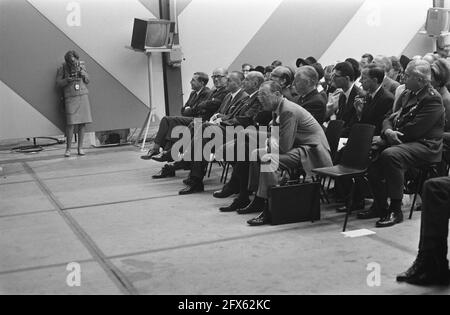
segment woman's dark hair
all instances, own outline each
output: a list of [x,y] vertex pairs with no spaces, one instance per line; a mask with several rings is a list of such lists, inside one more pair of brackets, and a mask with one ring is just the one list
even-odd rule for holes
[[64,58],[66,62],[67,63],[71,63],[69,62],[72,56],[76,59],[79,60],[79,56],[77,52],[73,50],[68,51],[65,55]]

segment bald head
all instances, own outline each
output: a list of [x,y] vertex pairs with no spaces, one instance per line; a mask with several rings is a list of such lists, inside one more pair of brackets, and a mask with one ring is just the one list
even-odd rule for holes
[[277,82],[284,88],[290,85],[293,81],[293,73],[288,67],[282,66],[278,66],[271,72],[271,76],[270,79]]
[[225,68],[216,68],[213,72],[211,78],[213,79],[213,83],[215,87],[215,88],[219,89],[225,87],[226,87],[228,80],[228,70]]
[[390,59],[386,56],[380,55],[378,55],[374,58],[373,63],[382,66],[386,74],[387,73],[392,69],[392,63]]
[[263,74],[257,71],[251,71],[251,73],[250,71],[244,80],[243,79],[242,85],[245,91],[250,95],[257,91],[261,85],[265,80],[265,78]]

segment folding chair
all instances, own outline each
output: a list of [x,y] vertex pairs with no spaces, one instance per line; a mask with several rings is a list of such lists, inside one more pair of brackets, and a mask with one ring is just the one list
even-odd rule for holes
[[367,170],[370,163],[369,155],[372,147],[372,140],[376,126],[365,124],[356,124],[352,127],[347,144],[344,149],[340,163],[335,166],[315,169],[312,171],[322,177],[330,177],[334,179],[339,178],[350,178],[352,182],[350,197],[350,201],[345,218],[343,230],[345,232],[349,216],[353,209],[353,200],[356,183],[356,179],[361,178],[368,182],[367,175]]

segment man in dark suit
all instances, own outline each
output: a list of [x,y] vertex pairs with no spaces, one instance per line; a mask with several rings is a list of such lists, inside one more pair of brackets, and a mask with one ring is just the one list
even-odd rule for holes
[[[380,141],[376,144],[382,151],[379,157],[371,166],[369,170],[369,179],[372,186],[377,207],[376,208],[377,214],[382,218],[376,223],[376,227],[387,227],[402,222],[403,218],[401,207],[403,197],[404,177],[405,172],[408,168],[421,166],[441,161],[443,141],[444,123],[444,108],[441,97],[437,91],[430,86],[431,74],[431,68],[427,62],[419,60],[410,63],[405,72],[405,81],[407,92],[403,93],[399,101],[402,105],[400,110],[393,114],[384,121]],[[389,208],[386,200],[390,198]]]
[[317,89],[318,79],[318,75],[315,69],[311,66],[302,66],[296,72],[294,81],[294,85],[299,96],[296,102],[310,113],[317,121],[321,126],[324,121],[326,109],[326,99],[319,93]]
[[207,74],[202,72],[196,72],[191,80],[191,86],[193,91],[191,93],[186,103],[181,110],[181,115],[185,117],[196,117],[199,115],[197,107],[201,103],[209,98],[212,92],[206,85],[208,84],[209,78]]
[[421,224],[420,232],[419,251],[416,259],[411,267],[405,272],[397,276],[397,281],[418,285],[449,285],[450,281],[450,272],[447,258],[448,248],[447,242],[448,236],[448,228],[450,213],[450,177],[441,177],[428,180],[424,185],[423,190]]
[[[355,106],[359,124],[360,123],[375,125],[375,136],[379,136],[381,132],[383,122],[390,110],[391,110],[394,99],[393,95],[382,86],[383,79],[385,75],[384,70],[379,66],[372,63],[363,68],[361,79],[362,87],[367,93],[366,98],[355,101]],[[357,181],[356,192],[355,190],[353,204],[356,211],[364,208],[364,201],[363,184],[359,181]],[[352,185],[351,181],[346,179],[341,179],[336,181],[337,185],[343,191],[340,191],[343,196],[348,196]],[[360,213],[357,218],[364,219],[372,218],[369,215],[373,215],[373,211]],[[338,212],[347,212],[347,206],[342,206],[337,209]]]
[[[214,198],[226,198],[234,194],[239,193],[238,197],[234,199],[231,205],[226,207],[221,207],[219,211],[226,212],[235,211],[240,208],[244,208],[250,203],[248,187],[248,154],[249,146],[247,140],[242,147],[234,140],[225,144],[222,149],[225,153],[234,150],[235,154],[233,161],[227,161],[233,164],[233,171],[229,182],[225,184],[221,190],[213,193]],[[243,113],[225,123],[227,126],[231,123],[234,127],[238,125],[245,128],[256,124],[258,119],[264,111],[258,97],[258,89],[265,80],[264,76],[252,71],[244,81],[243,86],[246,92],[250,95],[245,104],[239,112]],[[238,150],[245,150],[245,161],[239,160],[235,157]],[[248,136],[255,136],[254,133]],[[269,117],[272,117],[271,112]]]
[[391,109],[394,101],[394,96],[382,86],[383,79],[385,74],[383,69],[375,64],[370,64],[362,70],[361,82],[363,88],[367,93],[363,107],[361,110],[356,110],[361,114],[357,115],[360,116],[359,123],[370,124],[376,126],[375,133],[376,136],[380,135],[382,127],[382,123]]
[[[226,122],[231,123],[230,120],[237,118],[241,111],[243,105],[248,97],[248,95],[242,88],[242,83],[245,79],[243,73],[235,71],[229,74],[227,88],[229,92],[225,97],[217,113],[214,114],[208,122],[204,122],[200,130],[201,134],[194,134],[193,128],[191,134],[193,135],[191,143],[192,145],[190,154],[194,152],[193,146],[195,139],[202,139],[203,146],[207,143],[209,139],[203,139],[203,131],[208,127],[213,127],[220,129],[218,132],[226,136],[225,127]],[[207,164],[205,160],[191,162],[191,171],[187,180],[185,181],[186,187],[179,192],[180,195],[190,194],[204,191],[203,180]]]
[[[223,68],[218,68],[213,71],[212,77],[215,89],[209,92],[207,98],[206,87],[207,82],[204,75],[194,75],[190,85],[196,88],[203,82],[204,86],[195,97],[194,90],[188,101],[182,110],[182,116],[166,116],[162,118],[152,149],[150,149],[147,155],[142,157],[144,159],[155,159],[160,162],[171,161],[170,150],[173,143],[176,139],[172,139],[172,130],[177,126],[189,126],[195,118],[209,119],[211,112],[215,112],[222,102],[227,93],[227,79],[228,71]],[[156,174],[151,177],[157,179],[175,176],[175,170],[184,167],[178,167],[182,164],[171,165],[167,164]],[[162,147],[163,151],[159,152]]]
[[341,136],[345,137],[349,135],[351,127],[357,122],[356,110],[354,106],[355,98],[364,96],[364,92],[354,85],[355,76],[353,68],[351,64],[347,62],[342,62],[335,65],[332,75],[333,86],[342,89],[343,93],[342,92],[339,98],[338,107],[336,114],[336,120],[344,120],[344,129]]
[[147,155],[142,158],[149,159],[158,154],[161,148],[165,149],[166,143],[170,146],[164,151],[170,151],[171,130],[176,126],[183,125],[187,126],[193,121],[194,117],[204,117],[206,109],[213,107],[216,108],[220,105],[227,92],[226,89],[226,82],[227,69],[219,68],[213,71],[213,77],[215,88],[212,94],[206,86],[209,80],[207,75],[203,73],[195,73],[191,81],[191,86],[193,90],[188,101],[181,110],[182,116],[174,116],[172,117],[166,116],[161,119],[160,125],[152,149],[150,149]]
[[[311,170],[320,167],[332,166],[329,145],[322,128],[309,112],[296,104],[284,98],[282,94],[282,89],[280,85],[272,80],[261,84],[258,96],[265,110],[271,110],[274,116],[273,125],[277,127],[279,132],[278,139],[271,137],[266,148],[253,151],[251,160],[249,182],[250,190],[257,192],[255,198],[250,205],[243,209],[238,209],[239,214],[262,212],[259,216],[248,221],[248,224],[253,226],[265,224],[271,222],[266,211],[269,189],[279,183],[279,169],[289,170],[301,167],[307,175],[311,175]],[[273,127],[271,131],[272,135],[278,131]]]

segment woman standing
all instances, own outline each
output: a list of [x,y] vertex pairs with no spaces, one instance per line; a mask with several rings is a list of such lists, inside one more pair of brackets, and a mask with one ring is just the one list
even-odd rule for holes
[[64,93],[64,98],[66,118],[66,139],[67,143],[66,148],[65,157],[70,157],[71,151],[71,146],[74,130],[78,135],[78,155],[83,156],[85,153],[82,148],[84,138],[85,128],[87,123],[92,123],[92,119],[88,94],[89,93],[86,85],[89,83],[89,77],[83,62],[79,60],[79,55],[74,51],[69,51],[64,55],[65,63],[58,69],[56,81],[58,87],[62,88]]

